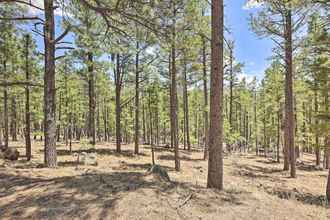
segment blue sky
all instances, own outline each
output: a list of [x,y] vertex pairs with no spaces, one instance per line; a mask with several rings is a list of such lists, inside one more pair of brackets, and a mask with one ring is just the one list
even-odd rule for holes
[[254,10],[247,10],[242,8],[247,0],[225,0],[225,21],[227,26],[232,30],[233,36],[235,40],[235,55],[238,61],[245,63],[244,72],[249,78],[255,76],[260,80],[263,76],[264,70],[266,69],[269,63],[270,62],[266,60],[271,56],[272,52],[273,43],[268,39],[259,39],[250,29],[248,20],[250,14]]
[[[272,52],[273,43],[268,39],[261,39],[254,34],[250,29],[249,24],[249,15],[254,9],[247,10],[243,8],[246,0],[225,0],[225,20],[227,27],[229,27],[235,40],[235,56],[238,61],[245,64],[243,72],[245,73],[239,77],[244,76],[250,80],[255,76],[260,80],[263,76],[264,71],[267,67],[270,62],[266,59],[271,56]],[[59,35],[61,31],[61,28],[59,24],[60,18],[59,16],[56,16],[57,23],[56,30],[56,35]],[[38,36],[37,42],[39,50],[43,50],[43,40]],[[73,37],[71,33],[66,39],[68,41],[72,41]]]

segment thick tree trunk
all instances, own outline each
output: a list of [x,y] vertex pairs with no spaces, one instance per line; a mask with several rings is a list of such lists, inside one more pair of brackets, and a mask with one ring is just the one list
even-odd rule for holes
[[135,154],[139,154],[139,142],[140,132],[139,115],[139,106],[140,102],[139,97],[139,79],[140,81],[139,74],[139,51],[138,53],[139,47],[139,43],[137,40],[136,44],[136,48],[137,52],[136,51],[135,68],[135,141],[135,146],[134,150]]
[[56,138],[56,102],[55,95],[56,97],[55,78],[55,34],[54,11],[54,4],[53,0],[44,0],[45,18],[44,34],[45,54],[45,63],[44,86],[44,125],[45,147],[45,165],[48,167],[53,168],[57,166]]
[[208,171],[207,188],[215,188],[221,190],[223,189],[223,158],[222,154],[223,146],[223,118],[222,114],[223,94],[223,34],[224,17],[223,12],[224,11],[223,4],[223,0],[212,0],[212,33],[211,48],[212,48],[211,55],[211,86],[210,93],[211,91],[210,108],[210,119],[209,142],[209,154]]
[[204,116],[204,160],[206,160],[208,156],[209,136],[209,117],[207,107],[208,109],[208,96],[207,81],[207,77],[206,50],[206,41],[204,36],[202,40],[203,44],[203,84],[204,102],[204,108],[203,112]]
[[[30,132],[31,134],[30,106],[30,90],[29,85],[26,85],[25,90],[25,99],[26,97],[25,106],[25,136],[26,152],[26,156],[28,161],[32,160],[31,159],[31,139]],[[30,40],[30,36],[26,34],[26,38],[25,65],[26,82],[30,81],[29,62],[29,54]]]
[[294,179],[296,176],[296,166],[295,147],[294,136],[295,122],[294,117],[293,82],[293,66],[292,31],[292,21],[291,10],[287,10],[285,17],[285,61],[286,65],[285,84],[285,146],[289,153],[290,163],[290,176]]

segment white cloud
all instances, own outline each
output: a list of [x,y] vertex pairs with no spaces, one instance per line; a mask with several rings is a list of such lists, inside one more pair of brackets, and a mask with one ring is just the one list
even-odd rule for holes
[[245,10],[249,10],[253,8],[258,8],[262,6],[264,4],[259,0],[248,0],[244,6],[242,8]]
[[254,77],[254,76],[249,74],[243,73],[239,73],[237,76],[238,80],[241,81],[242,81],[244,78],[247,83],[251,83],[253,81]]
[[[40,10],[36,8],[30,6],[26,6],[28,11],[29,15],[33,15],[35,16],[43,14],[44,13]],[[31,1],[32,2],[31,3],[36,6],[43,9],[44,7],[44,1],[42,0],[35,0]],[[54,12],[54,14],[58,16],[62,16],[63,15],[62,10],[59,6]],[[30,2],[30,1],[31,0],[23,0],[28,3]]]

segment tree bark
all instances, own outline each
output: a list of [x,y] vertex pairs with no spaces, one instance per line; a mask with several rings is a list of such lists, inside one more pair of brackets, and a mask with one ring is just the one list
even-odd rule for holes
[[115,79],[116,83],[115,94],[116,92],[116,99],[115,97],[116,107],[115,111],[116,113],[116,150],[117,152],[121,152],[121,138],[122,140],[121,133],[121,101],[120,103],[121,95],[121,75],[120,60],[120,56],[121,55],[117,54],[116,59],[116,75]]
[[15,95],[13,97],[12,95],[11,102],[12,103],[11,110],[11,131],[12,141],[17,141],[17,103]]
[[209,117],[207,107],[208,109],[208,98],[207,79],[207,66],[206,61],[207,63],[206,56],[206,40],[204,36],[202,40],[203,46],[203,84],[204,102],[204,108],[203,112],[204,116],[204,159],[205,161],[208,157],[209,135]]
[[[27,161],[30,161],[31,159],[31,135],[30,137],[31,129],[30,110],[30,90],[29,85],[26,85],[25,90],[25,99],[26,97],[25,106],[25,135],[26,153]],[[25,69],[26,81],[29,82],[30,80],[29,61],[29,54],[30,40],[30,36],[28,35],[26,35],[26,39],[25,64]]]
[[45,164],[47,167],[54,168],[57,166],[56,137],[56,102],[55,95],[56,97],[55,78],[55,34],[54,11],[54,4],[53,0],[44,0],[45,20],[44,30],[45,58],[45,63],[44,86],[44,125],[45,147]]
[[211,60],[211,86],[210,93],[211,91],[210,108],[210,119],[209,142],[209,152],[208,171],[207,188],[215,188],[221,190],[223,189],[223,158],[222,154],[223,146],[223,118],[222,114],[223,94],[223,41],[224,33],[223,35],[224,15],[223,0],[212,0],[212,19]]
[[188,97],[187,80],[187,65],[185,60],[184,62],[183,80],[183,92],[184,110],[184,131],[185,139],[188,150],[189,152],[191,149],[190,139],[189,128],[189,110]]
[[93,54],[92,52],[88,52],[87,56],[88,60],[88,69],[89,77],[88,81],[89,91],[89,136],[92,138],[91,143],[93,145],[97,144],[96,143],[96,122],[95,118],[96,110],[96,103],[95,84],[95,76],[93,62]]
[[139,43],[137,40],[136,44],[136,48],[137,52],[136,51],[135,68],[135,146],[134,150],[135,154],[139,154],[139,140],[140,132],[139,115],[139,106],[140,102],[139,97],[139,79],[140,81],[139,74],[139,51],[138,53],[139,47]]
[[171,131],[173,142],[174,151],[175,169],[176,171],[180,171],[179,151],[178,134],[178,126],[177,107],[178,109],[177,102],[178,104],[177,97],[177,83],[176,62],[176,10],[176,6],[174,1],[172,5],[173,13],[172,35],[171,50],[171,82],[170,111]]
[[291,9],[287,9],[285,16],[285,61],[286,65],[285,84],[285,144],[286,148],[289,152],[290,164],[290,176],[295,179],[296,175],[296,167],[295,146],[294,136],[295,122],[294,117],[293,82],[293,57],[292,52],[293,54],[292,43],[292,20]]

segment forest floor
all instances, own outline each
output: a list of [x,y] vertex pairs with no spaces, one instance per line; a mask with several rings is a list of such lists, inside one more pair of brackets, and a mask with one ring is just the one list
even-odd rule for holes
[[[270,159],[255,156],[251,154],[238,154],[226,155],[224,161],[224,182],[225,190],[221,192],[205,188],[207,176],[207,162],[201,159],[203,155],[202,151],[195,150],[191,152],[181,151],[181,172],[174,171],[173,151],[165,148],[155,149],[156,162],[168,170],[171,182],[162,181],[147,173],[151,160],[150,146],[141,146],[141,153],[138,157],[133,154],[133,145],[123,145],[121,154],[115,153],[115,145],[108,143],[98,144],[95,148],[98,155],[98,166],[76,166],[76,159],[64,145],[58,146],[58,169],[42,168],[43,156],[42,143],[33,143],[33,150],[34,156],[31,162],[27,162],[23,157],[16,162],[11,162],[0,160],[0,219],[131,219],[283,219],[330,219],[330,206],[325,205],[325,194],[327,171],[316,170],[313,165],[313,155],[304,154],[298,167],[298,179],[288,178],[289,173],[282,171],[282,164],[275,163]],[[24,147],[18,143],[12,143],[24,155]],[[72,148],[76,152],[82,149],[77,143]]]

